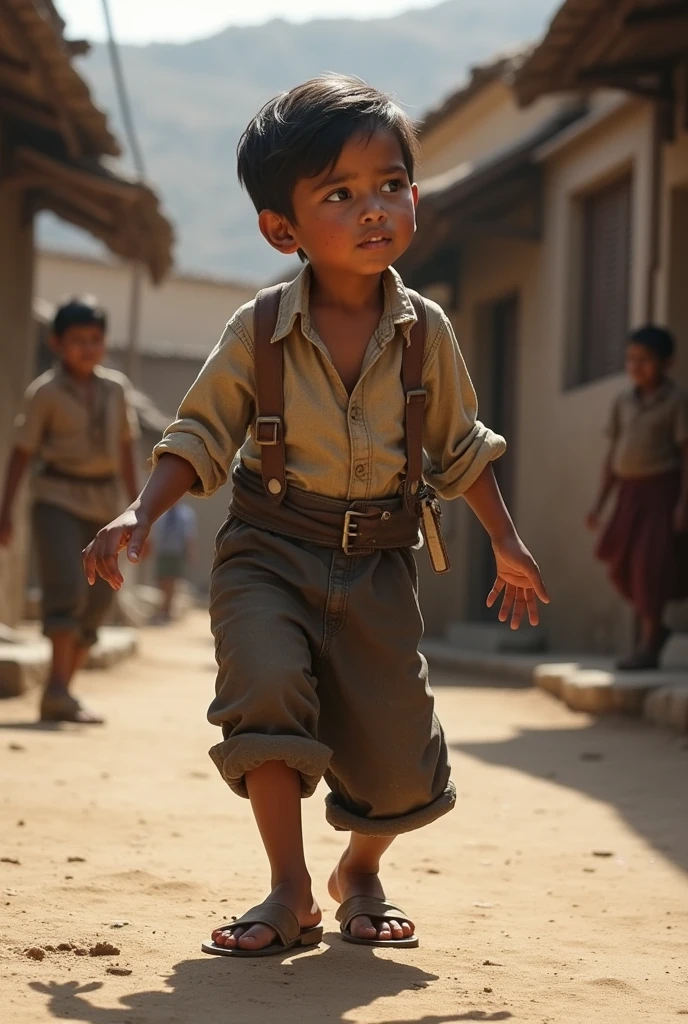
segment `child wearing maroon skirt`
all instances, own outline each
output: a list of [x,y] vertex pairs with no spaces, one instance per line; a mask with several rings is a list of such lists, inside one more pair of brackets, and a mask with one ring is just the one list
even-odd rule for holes
[[626,354],[626,369],[633,386],[618,397],[613,407],[607,432],[611,443],[597,502],[587,518],[589,529],[597,530],[604,507],[611,494],[616,491],[616,508],[598,543],[597,557],[607,564],[612,582],[635,609],[640,623],[639,642],[634,653],[620,661],[617,667],[627,670],[657,669],[663,648],[670,634],[663,621],[666,603],[688,599],[688,397],[669,376],[675,349],[674,337],[665,329],[649,325],[631,333]]

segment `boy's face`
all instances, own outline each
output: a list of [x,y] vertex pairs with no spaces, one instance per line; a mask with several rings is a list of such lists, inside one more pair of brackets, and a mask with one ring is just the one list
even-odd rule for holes
[[106,350],[105,333],[101,326],[95,324],[71,325],[60,336],[52,335],[51,344],[66,370],[77,377],[87,377],[91,375],[95,367],[103,362]]
[[663,360],[649,348],[642,344],[632,343],[627,346],[626,353],[626,370],[628,375],[638,389],[651,390],[659,385],[670,366],[671,360]]
[[[400,145],[395,135],[388,131],[377,131],[371,136],[353,136],[344,146],[336,164],[317,178],[302,179],[296,185],[293,196],[295,224],[268,212],[261,214],[261,229],[271,243],[285,253],[302,249],[315,269],[330,270],[367,276],[382,273],[409,247],[415,230],[415,210],[418,198],[417,187],[409,181]],[[273,229],[277,228],[280,220],[284,236],[276,238]]]

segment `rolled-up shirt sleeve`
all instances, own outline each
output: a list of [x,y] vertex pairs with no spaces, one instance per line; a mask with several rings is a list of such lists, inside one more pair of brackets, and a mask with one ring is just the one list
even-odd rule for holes
[[209,497],[227,481],[229,469],[236,453],[243,444],[255,413],[255,381],[252,343],[237,314],[228,324],[220,340],[181,404],[176,419],[167,429],[153,452],[153,465],[167,452],[186,459],[196,470],[197,478],[189,492],[199,497]]
[[477,397],[451,324],[443,313],[435,337],[429,343],[424,372],[424,386],[427,392],[427,400],[424,428],[424,444],[427,460],[424,476],[426,480],[445,499],[457,498],[466,492],[477,480],[487,466],[506,451],[506,440],[479,421]]

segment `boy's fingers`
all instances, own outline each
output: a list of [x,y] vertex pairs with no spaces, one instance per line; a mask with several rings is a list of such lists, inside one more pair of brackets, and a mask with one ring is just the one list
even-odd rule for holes
[[535,593],[542,603],[546,604],[550,604],[550,598],[547,590],[541,576],[539,568],[534,562],[533,567],[527,574],[529,580]]
[[129,560],[134,563],[139,562],[145,547],[147,538],[147,530],[141,527],[137,527],[132,532],[127,548],[127,556]]
[[498,577],[495,581],[492,589],[488,595],[486,602],[488,608],[494,607],[493,606],[504,589],[506,585],[505,581],[502,578]]
[[499,613],[499,621],[506,622],[514,604],[516,589],[512,584],[506,584],[503,601]]
[[526,607],[526,603],[525,592],[522,588],[518,588],[515,599],[513,609],[511,621],[511,628],[514,630],[518,630],[521,624]]
[[97,565],[98,572],[105,581],[108,582],[113,589],[119,589],[123,581],[123,577],[119,571],[117,555],[115,554],[105,556],[98,560]]
[[539,623],[539,614],[535,592],[529,589],[526,593],[526,598],[528,611],[528,615],[531,626],[537,626]]
[[88,583],[92,586],[95,582],[96,576],[95,559],[93,553],[94,542],[91,542],[84,550],[82,553],[82,561],[83,567]]

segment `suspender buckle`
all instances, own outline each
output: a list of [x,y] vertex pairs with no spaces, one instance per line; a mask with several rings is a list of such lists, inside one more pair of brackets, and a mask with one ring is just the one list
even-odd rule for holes
[[358,524],[352,520],[355,518],[365,517],[366,513],[353,510],[348,510],[345,514],[344,519],[344,523],[342,539],[342,548],[347,555],[351,554],[350,546],[356,539],[358,535]]
[[255,422],[255,440],[258,445],[263,446],[275,446],[279,445],[282,426],[282,421],[281,417],[273,416],[259,416]]
[[406,404],[409,405],[418,402],[425,402],[427,395],[427,391],[424,389],[411,389],[406,394]]

